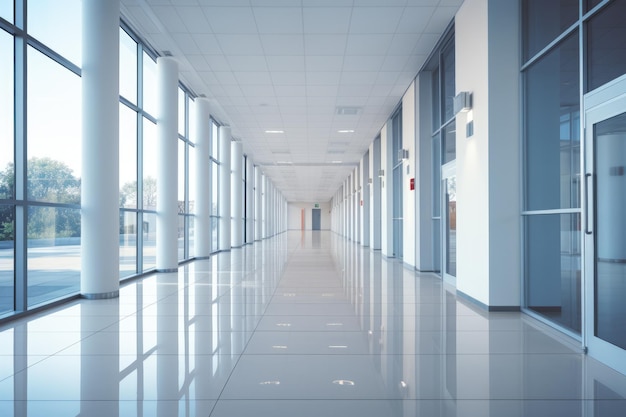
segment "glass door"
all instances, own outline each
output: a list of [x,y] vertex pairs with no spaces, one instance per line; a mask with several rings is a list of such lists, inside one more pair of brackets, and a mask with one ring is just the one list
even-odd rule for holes
[[457,200],[456,195],[456,162],[452,161],[442,167],[442,214],[443,218],[442,227],[442,253],[443,279],[451,284],[456,285],[457,253],[457,244],[456,205]]
[[585,96],[585,185],[586,189],[585,240],[585,341],[590,355],[595,357],[622,372],[626,373],[626,299],[626,76],[597,89]]

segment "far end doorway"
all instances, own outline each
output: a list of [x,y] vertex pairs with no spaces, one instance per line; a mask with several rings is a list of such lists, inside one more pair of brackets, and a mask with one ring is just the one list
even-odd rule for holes
[[321,230],[321,209],[319,208],[313,208],[312,211],[312,230]]

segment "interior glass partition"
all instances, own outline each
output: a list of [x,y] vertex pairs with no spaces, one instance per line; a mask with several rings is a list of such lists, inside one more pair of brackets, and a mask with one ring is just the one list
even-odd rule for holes
[[[524,69],[524,114],[525,126],[524,149],[524,212],[524,307],[533,313],[577,335],[581,335],[582,311],[581,295],[582,275],[581,265],[582,247],[580,227],[581,213],[581,171],[580,112],[579,31],[575,29],[562,35],[550,50],[533,59]],[[547,11],[535,7],[534,2],[526,2],[524,11],[525,28],[537,20],[547,25],[544,35],[551,34],[556,30],[555,23],[536,16]],[[536,50],[535,44],[544,44],[547,40],[538,41],[536,34],[526,33],[525,38],[527,52]],[[567,6],[558,10],[562,17],[571,14]]]
[[402,122],[402,109],[400,108],[392,117],[391,123],[392,125],[392,149],[393,171],[393,256],[399,259],[403,259],[403,175]]

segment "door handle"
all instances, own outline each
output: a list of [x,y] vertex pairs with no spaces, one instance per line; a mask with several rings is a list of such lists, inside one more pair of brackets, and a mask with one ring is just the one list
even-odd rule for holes
[[589,190],[590,186],[589,182],[589,178],[593,178],[593,173],[585,173],[585,193],[584,197],[585,201],[585,234],[590,235],[594,232],[589,228],[590,224],[589,217],[590,213],[589,194]]

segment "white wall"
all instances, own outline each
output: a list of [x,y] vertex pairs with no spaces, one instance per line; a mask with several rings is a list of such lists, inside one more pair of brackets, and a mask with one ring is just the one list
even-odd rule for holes
[[[313,203],[305,203],[299,202],[291,203],[288,203],[288,230],[301,230],[301,212],[304,208],[305,220],[305,230],[312,230],[312,209],[315,208]],[[319,207],[321,210],[321,230],[330,230],[331,226],[331,202],[319,203]]]
[[416,263],[415,256],[415,213],[415,190],[411,191],[409,185],[411,178],[415,178],[416,159],[415,146],[416,129],[415,116],[415,81],[409,87],[402,100],[402,148],[408,150],[409,154],[409,159],[403,161],[403,184],[404,188],[403,193],[403,262],[411,266],[415,267]]
[[466,123],[470,114],[461,112],[456,119],[457,174],[457,288],[464,293],[489,306],[501,307],[519,306],[520,300],[520,243],[519,116],[519,13],[517,0],[466,0],[455,17],[456,90],[473,92],[473,107],[474,135],[466,138]]

